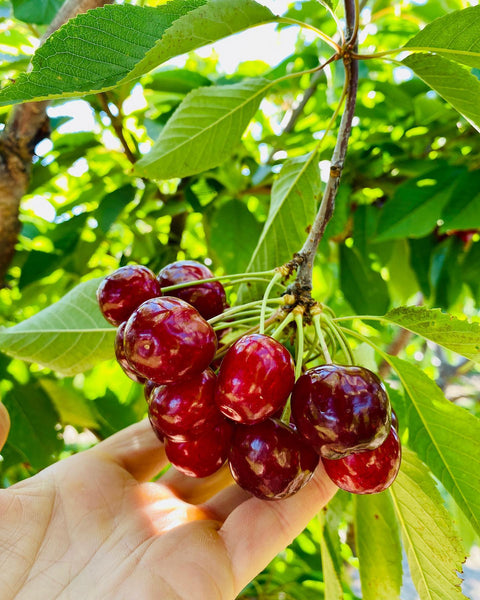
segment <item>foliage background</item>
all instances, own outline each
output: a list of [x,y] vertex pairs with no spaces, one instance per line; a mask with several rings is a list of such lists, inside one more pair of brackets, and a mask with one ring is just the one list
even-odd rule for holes
[[[36,148],[30,186],[21,206],[22,227],[15,256],[0,295],[0,325],[9,326],[19,323],[60,299],[77,284],[102,276],[131,261],[156,269],[184,257],[210,262],[216,274],[243,272],[247,267],[268,214],[272,186],[284,161],[310,152],[334,111],[342,86],[343,66],[336,62],[313,81],[308,75],[271,87],[232,157],[220,166],[182,180],[155,182],[135,176],[125,146],[135,158],[146,152],[188,92],[202,86],[232,84],[253,76],[271,79],[315,66],[319,57],[328,58],[331,50],[306,30],[299,30],[293,53],[273,66],[262,59],[242,61],[234,73],[223,72],[217,51],[187,54],[181,67],[166,64],[134,82],[79,101],[54,100],[49,108],[51,135]],[[419,304],[478,319],[480,296],[480,144],[478,134],[458,113],[405,67],[394,61],[371,60],[360,62],[360,85],[355,121],[335,214],[322,241],[314,273],[314,297],[329,304],[338,316],[355,314],[378,315],[403,304]],[[65,377],[34,363],[30,364],[0,354],[0,394],[12,417],[12,429],[0,463],[0,481],[4,487],[28,477],[49,464],[100,440],[146,415],[142,388],[126,381],[112,358],[81,374]],[[332,546],[336,570],[344,574],[336,597],[355,598],[360,595],[355,574],[358,558],[351,516],[356,508],[347,494],[339,493],[325,517],[316,521],[244,591],[243,598],[319,598],[324,594],[325,544]],[[479,417],[480,373],[474,364],[419,338],[402,336],[393,327],[354,325],[371,339],[421,367],[458,404]],[[403,46],[426,22],[470,4],[460,0],[430,0],[424,3],[375,1],[364,7],[362,49],[376,51]],[[5,79],[15,79],[26,67],[40,35],[62,2],[58,0],[42,3],[0,0],[1,73]],[[291,2],[286,14],[335,34],[334,23],[317,1]],[[356,349],[358,362],[382,371],[392,387],[392,399],[402,424],[402,400],[395,375],[362,343]],[[476,540],[471,527],[451,503],[467,554]],[[329,161],[335,140],[331,134],[322,147],[320,160]],[[288,125],[305,92],[310,96],[302,112]],[[10,108],[0,108],[0,122],[5,122]],[[80,108],[83,118],[72,120],[72,112]]]

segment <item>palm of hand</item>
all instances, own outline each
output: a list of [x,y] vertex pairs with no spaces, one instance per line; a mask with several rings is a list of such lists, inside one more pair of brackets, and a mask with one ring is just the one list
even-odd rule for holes
[[0,492],[0,566],[0,586],[5,600],[129,599],[149,600],[160,597],[166,599],[231,600],[308,522],[335,492],[335,487],[320,477],[291,499],[280,502],[264,502],[248,496],[221,473],[208,481],[188,480],[172,471],[155,483],[148,481],[167,463],[162,448],[150,430],[148,423],[143,422],[127,429],[92,449],[57,463],[34,477]]

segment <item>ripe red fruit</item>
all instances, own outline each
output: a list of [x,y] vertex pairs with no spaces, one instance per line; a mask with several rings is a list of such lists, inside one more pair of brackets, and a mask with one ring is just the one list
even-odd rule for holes
[[127,322],[123,322],[118,328],[116,334],[114,345],[115,353],[116,358],[123,371],[129,378],[138,383],[145,383],[145,378],[138,373],[127,360],[125,355],[124,346],[124,334],[126,323]]
[[97,290],[97,298],[101,312],[108,321],[115,326],[119,326],[122,322],[126,321],[137,307],[147,300],[161,295],[161,288],[153,272],[146,267],[139,265],[130,265],[121,267],[103,279]]
[[272,500],[289,497],[299,491],[311,478],[319,460],[318,454],[291,428],[279,421],[271,419],[250,426],[236,425],[229,455],[229,462],[232,475],[239,486],[261,499]]
[[221,412],[230,419],[245,424],[252,424],[266,419],[284,406],[294,384],[294,365],[292,357],[286,348],[274,339],[262,334],[250,334],[241,338],[228,350],[219,369],[216,389],[215,400]]
[[171,439],[178,441],[185,441],[201,436],[206,430],[211,430],[214,425],[224,419],[214,401],[214,396],[216,377],[211,369],[207,369],[201,373],[197,374],[186,380],[180,380],[174,383],[155,387],[150,396],[149,411],[150,418],[163,433]]
[[[226,298],[225,291],[222,284],[216,281],[170,291],[169,295],[180,298],[195,307],[205,319],[209,319],[220,314],[224,311],[226,304]],[[214,276],[210,269],[204,265],[195,261],[189,260],[185,260],[175,262],[165,266],[159,273],[158,278],[159,286],[164,287],[171,286],[191,281],[213,278]]]
[[165,449],[167,457],[175,468],[186,475],[194,477],[206,477],[216,472],[223,464],[227,457],[230,446],[233,428],[233,424],[227,421],[227,419],[222,419],[219,423],[212,428],[208,430],[201,436],[192,440],[179,442],[166,438]]
[[291,405],[293,419],[299,431],[314,447],[322,456],[331,459],[343,457],[353,452],[375,448],[381,445],[389,433],[391,425],[391,407],[384,386],[374,373],[363,367],[326,364],[309,370],[297,380],[292,393]]
[[156,383],[150,380],[146,380],[144,386],[144,394],[147,404],[149,404],[151,399],[151,394],[157,385]]
[[357,494],[369,494],[381,492],[388,488],[396,478],[401,462],[401,446],[396,429],[392,427],[389,434],[383,444],[376,449],[351,454],[344,458],[332,460],[321,458],[326,471],[332,481],[343,490]]
[[127,322],[124,336],[125,354],[128,361],[140,374],[158,384],[172,383],[183,377],[189,377],[199,373],[206,369],[213,358],[216,348],[216,337],[213,329],[192,306],[179,299],[166,296],[146,301],[133,313]]

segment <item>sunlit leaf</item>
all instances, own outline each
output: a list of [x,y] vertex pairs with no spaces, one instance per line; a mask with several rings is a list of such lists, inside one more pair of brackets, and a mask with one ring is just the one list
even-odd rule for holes
[[402,581],[402,551],[397,520],[391,498],[386,491],[379,494],[355,496],[355,535],[356,545],[359,561],[359,567],[362,589],[362,599],[367,600],[394,600],[399,598]]
[[459,113],[465,117],[474,128],[480,131],[480,81],[465,67],[441,56],[420,53],[411,55],[404,59],[403,63],[414,71],[416,75],[420,78],[455,108]]
[[95,295],[100,279],[93,279],[77,286],[59,301],[28,319],[12,327],[0,329],[0,350],[11,356],[30,362],[35,362],[65,375],[72,375],[83,372],[99,362],[113,357],[113,344],[116,330],[108,324],[100,312]]
[[424,307],[410,306],[394,308],[385,315],[386,319],[442,346],[475,361],[480,361],[480,322],[470,322],[442,312],[438,309],[429,309]]
[[227,160],[239,142],[243,132],[257,110],[264,95],[271,86],[273,82],[261,78],[245,80],[237,84],[222,86],[211,86],[197,89],[188,94],[166,125],[149,153],[137,162],[136,169],[140,175],[155,179],[166,179],[186,177],[217,166]]
[[407,424],[409,432],[409,445],[427,465],[455,500],[476,531],[480,534],[480,496],[478,492],[480,485],[480,420],[465,409],[447,400],[438,386],[416,366],[397,357],[390,356],[389,360],[399,377],[405,392]]
[[419,48],[445,55],[445,57],[472,67],[480,68],[480,6],[477,5],[447,14],[426,25],[422,30],[405,44],[405,48],[413,47]]
[[465,558],[461,544],[454,530],[451,519],[443,504],[443,500],[426,468],[410,450],[404,448],[401,468],[396,481],[389,489],[401,528],[403,541],[407,556],[412,578],[421,600],[451,600],[464,598],[461,591],[461,581],[456,573],[461,571],[461,565]]
[[79,15],[71,20],[51,36],[37,51],[32,61],[32,71],[19,76],[15,83],[0,91],[0,105],[34,100],[83,95],[88,92],[97,92],[105,90],[139,77],[170,58],[184,53],[252,26],[273,20],[274,16],[267,8],[251,0],[172,0],[157,7],[142,7],[128,4],[104,6]]

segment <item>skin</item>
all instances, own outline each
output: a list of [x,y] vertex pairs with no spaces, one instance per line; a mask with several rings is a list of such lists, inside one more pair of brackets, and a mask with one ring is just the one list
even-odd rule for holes
[[[58,462],[33,477],[0,492],[0,586],[3,600],[73,600],[79,598],[94,600],[157,600],[231,600],[284,548],[297,536],[337,491],[320,466],[311,482],[296,495],[283,501],[269,502],[253,498],[234,484],[226,467],[209,478],[199,480],[185,477],[172,469],[155,482],[149,481],[167,465],[163,446],[154,435],[146,420],[122,431],[86,451]],[[9,427],[8,412],[0,403],[0,449],[5,442]]]

